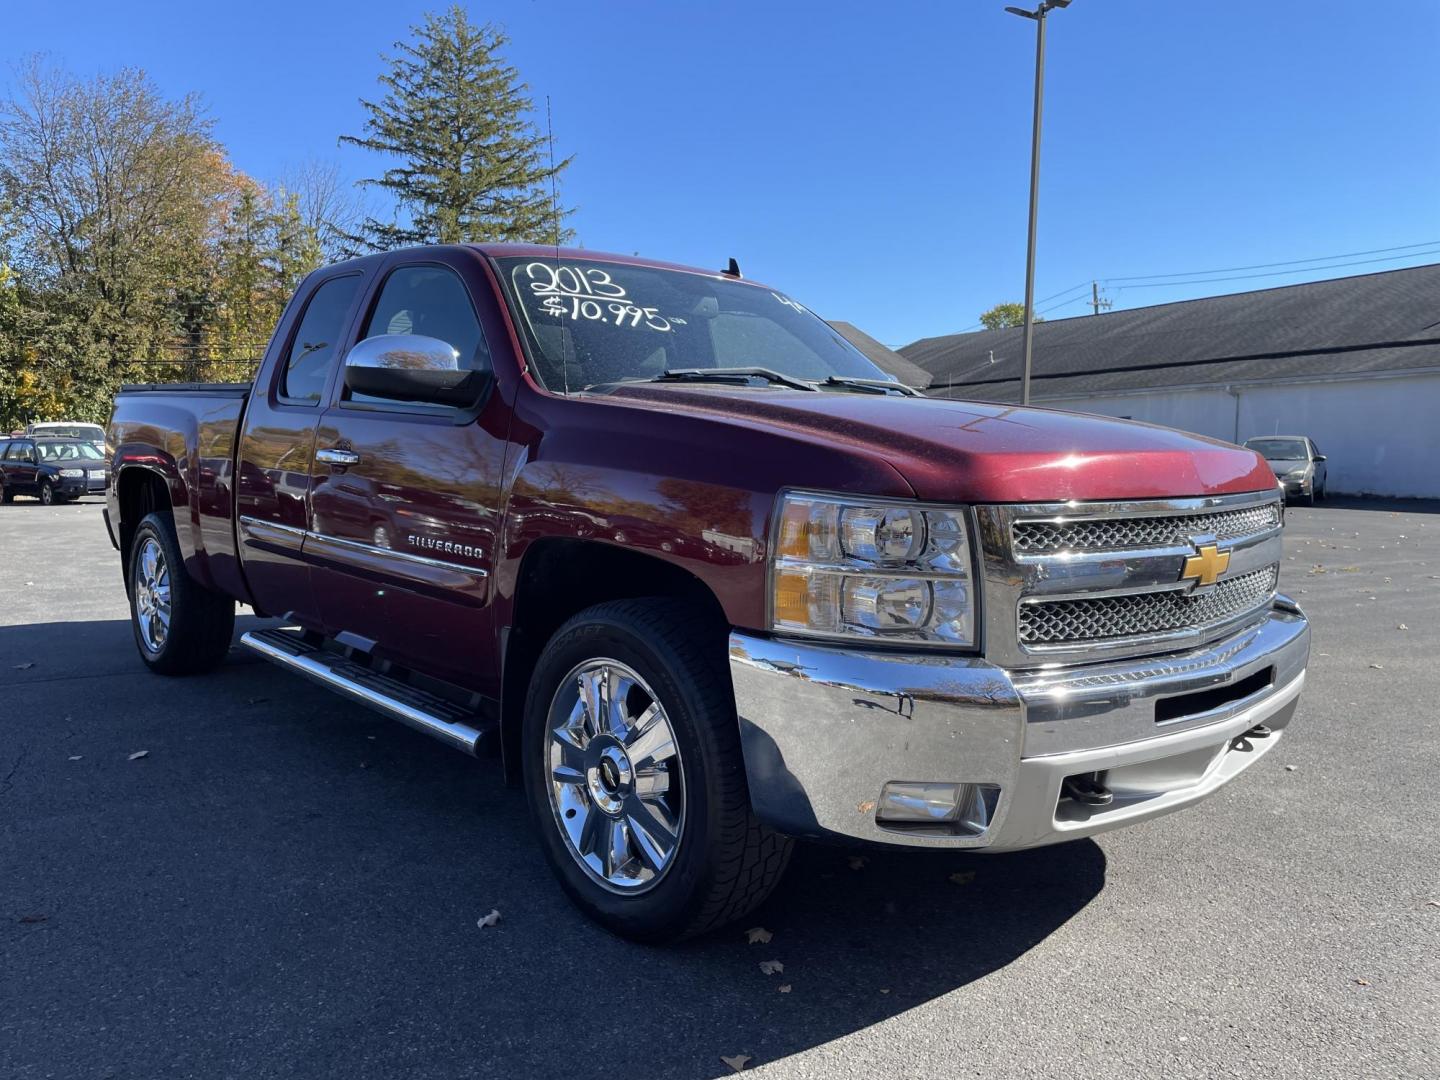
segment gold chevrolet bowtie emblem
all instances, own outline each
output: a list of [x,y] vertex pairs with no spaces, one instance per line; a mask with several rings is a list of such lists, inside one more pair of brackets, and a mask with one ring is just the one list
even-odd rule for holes
[[1221,551],[1216,544],[1207,544],[1196,548],[1197,553],[1186,558],[1181,576],[1181,581],[1194,581],[1198,587],[1208,587],[1214,585],[1219,577],[1225,573],[1229,566],[1231,555],[1230,551]]

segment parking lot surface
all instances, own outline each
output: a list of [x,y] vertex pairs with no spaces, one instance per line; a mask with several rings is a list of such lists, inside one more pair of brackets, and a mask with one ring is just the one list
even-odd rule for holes
[[[116,557],[94,500],[46,509],[26,500],[0,508],[0,1077],[434,1077],[705,1078],[732,1074],[722,1057],[749,1056],[747,1071],[770,1077],[1440,1077],[1440,515],[1360,503],[1290,510],[1283,584],[1314,620],[1313,666],[1298,715],[1281,744],[1234,784],[1197,808],[1098,839],[998,857],[802,848],[778,893],[746,924],[674,949],[628,945],[586,922],[560,895],[531,837],[520,792],[503,786],[498,762],[471,760],[237,651],[217,674],[170,681],[147,673],[135,656]],[[769,943],[747,943],[748,926],[769,930]],[[498,925],[476,926],[494,908]]]

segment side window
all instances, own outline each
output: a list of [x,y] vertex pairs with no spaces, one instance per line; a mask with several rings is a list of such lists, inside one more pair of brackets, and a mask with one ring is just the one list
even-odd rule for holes
[[311,296],[291,344],[281,385],[281,394],[287,399],[300,402],[319,402],[344,329],[345,320],[361,279],[357,274],[325,281]]
[[24,451],[26,444],[19,442],[14,442],[9,445],[5,455],[5,460],[10,461],[20,461],[24,456]]
[[402,267],[389,274],[361,335],[362,339],[389,334],[417,334],[441,340],[457,349],[461,369],[488,370],[491,364],[488,348],[469,296],[459,277],[449,268],[428,265]]

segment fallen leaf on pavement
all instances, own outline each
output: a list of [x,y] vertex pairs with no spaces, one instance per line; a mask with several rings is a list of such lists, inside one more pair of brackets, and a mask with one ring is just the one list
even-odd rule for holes
[[1371,663],[1368,667],[1375,669],[1383,669],[1383,665],[1376,663]]
[[887,995],[891,992],[889,988],[880,988],[879,993]]
[[1363,986],[1368,986],[1372,984],[1368,980],[1361,978],[1357,978],[1353,980],[1356,985]]
[[1297,766],[1291,765],[1284,766],[1285,771],[1290,772],[1296,771]]
[[494,926],[500,921],[500,912],[496,909],[492,909],[489,913],[481,917],[477,921],[477,928],[483,928]]
[[128,760],[132,761],[147,757],[149,752],[148,750],[138,750],[128,755]]
[[1407,630],[1410,628],[1406,624],[1402,623],[1397,624],[1397,630]]
[[778,992],[785,994],[789,994],[792,989],[792,985],[787,983],[788,984],[782,984],[778,986]]
[[31,661],[15,665],[15,670],[27,670],[35,666],[35,662]]
[[26,915],[19,918],[19,922],[23,924],[35,924],[42,923],[48,920],[48,915]]
[[751,944],[760,943],[768,943],[772,940],[773,934],[763,927],[753,927],[746,931],[747,935],[747,943]]
[[750,1055],[739,1054],[741,1055],[727,1056],[722,1055],[720,1059],[729,1066],[736,1072],[742,1071],[748,1062],[752,1060]]
[[83,755],[73,755],[68,757],[68,760],[72,762],[82,760]]
[[853,856],[848,859],[849,868],[853,870],[860,870],[866,865],[867,859],[863,856]]
[[783,973],[784,969],[783,963],[777,960],[761,961],[759,967],[763,975],[769,975],[777,973]]
[[949,876],[949,880],[956,885],[966,885],[973,881],[975,877],[975,871],[965,871],[953,873]]

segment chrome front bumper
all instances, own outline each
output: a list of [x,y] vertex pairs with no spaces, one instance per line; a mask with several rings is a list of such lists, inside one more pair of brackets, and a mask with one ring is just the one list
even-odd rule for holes
[[[1295,710],[1309,653],[1309,627],[1298,606],[1280,596],[1261,621],[1198,649],[1156,657],[1011,672],[978,658],[890,653],[731,633],[730,663],[752,803],[759,817],[777,830],[797,837],[869,841],[895,845],[1012,850],[1085,836],[1173,811],[1207,796],[1274,748]],[[886,783],[894,781],[974,783],[997,795],[984,826],[972,836],[902,828],[877,821],[876,804]],[[1061,795],[1066,777],[1103,772],[1113,803],[1087,807]],[[1157,723],[1157,703],[1192,693],[1195,708]],[[1245,696],[1212,707],[1206,693],[1266,683]],[[1273,731],[1267,738],[1240,738],[1261,723]]]

